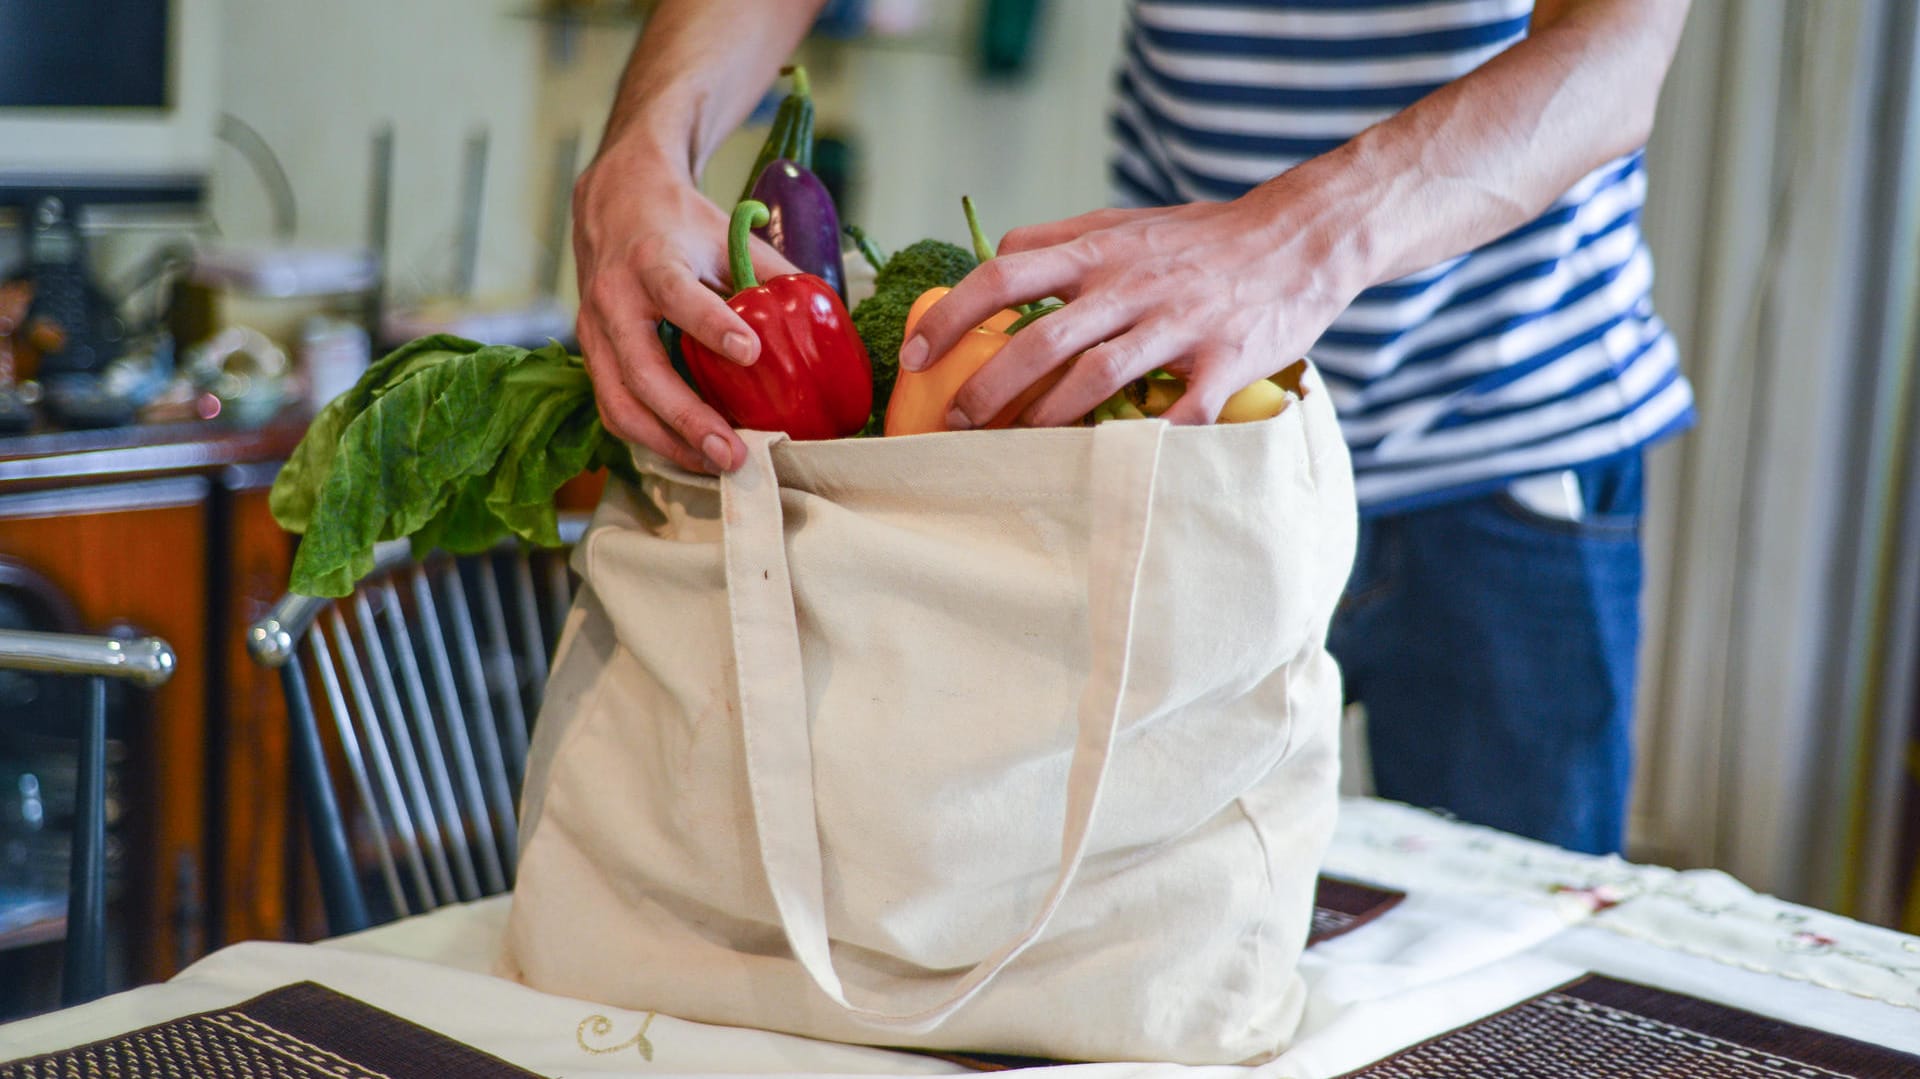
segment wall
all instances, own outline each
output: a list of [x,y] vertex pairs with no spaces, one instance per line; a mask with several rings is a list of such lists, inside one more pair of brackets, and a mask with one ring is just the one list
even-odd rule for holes
[[[497,296],[521,295],[540,286],[556,150],[566,137],[578,138],[577,163],[589,161],[635,30],[616,24],[589,25],[568,35],[524,17],[531,0],[337,0],[321,6],[289,0],[224,0],[222,108],[259,130],[289,172],[299,205],[299,242],[324,245],[358,245],[366,236],[371,137],[380,124],[392,122],[397,140],[392,242],[394,287],[401,300],[441,291],[452,281],[463,140],[479,125],[492,133],[478,291]],[[868,200],[852,211],[891,249],[926,234],[964,239],[959,194],[973,193],[994,232],[1095,208],[1105,199],[1105,102],[1124,8],[1111,0],[1057,0],[1042,23],[1036,69],[1015,83],[981,84],[970,69],[975,2],[930,4],[934,26],[910,44],[810,42],[801,55],[815,77],[822,127],[839,127],[865,148],[858,175]],[[224,236],[257,242],[271,235],[271,207],[245,160],[228,147],[215,155],[213,218]],[[735,136],[713,161],[708,185],[724,199],[735,190],[762,133],[756,128]],[[563,259],[557,279],[572,296],[571,260]]]
[[[861,151],[856,173],[861,199],[842,215],[861,224],[889,251],[928,235],[965,243],[966,230],[958,205],[962,193],[974,196],[990,233],[996,236],[1017,225],[1060,218],[1099,207],[1106,201],[1106,106],[1125,6],[1112,0],[1052,0],[1038,28],[1033,68],[1013,81],[981,81],[973,70],[976,0],[929,0],[930,25],[908,41],[847,43],[815,40],[804,43],[796,59],[807,65],[818,107],[818,127],[850,136]],[[569,49],[551,34],[543,54],[537,144],[550,147],[570,135],[580,136],[582,164],[591,157],[612,91],[636,36],[631,29],[590,25],[569,41]],[[718,201],[734,198],[765,131],[754,126],[734,136],[715,154],[704,186]],[[563,272],[571,296],[571,268]]]
[[1017,225],[1052,220],[1098,208],[1106,203],[1107,101],[1118,51],[1124,6],[1111,0],[1055,0],[1040,26],[1033,67],[1016,82],[981,82],[972,71],[972,18],[961,22],[957,47],[934,55],[877,49],[849,49],[834,88],[860,87],[858,97],[835,91],[822,103],[846,122],[868,148],[861,175],[867,202],[855,210],[890,249],[927,234],[964,242],[966,231],[959,210],[960,195],[971,194],[993,236]]
[[[545,159],[532,142],[539,62],[536,25],[509,15],[528,6],[527,0],[326,0],[224,0],[221,108],[258,130],[287,170],[297,199],[301,244],[362,245],[366,237],[372,136],[380,124],[393,123],[396,140],[391,252],[394,290],[403,298],[438,292],[453,282],[463,147],[469,132],[484,126],[491,140],[477,281],[479,294],[526,293],[537,261],[538,217],[529,212],[540,176],[531,163]],[[212,216],[224,237],[259,241],[271,236],[271,206],[249,167],[230,147],[216,156]]]

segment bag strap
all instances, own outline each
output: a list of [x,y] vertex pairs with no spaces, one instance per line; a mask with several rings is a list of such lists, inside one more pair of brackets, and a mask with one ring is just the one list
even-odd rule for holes
[[1030,924],[971,968],[930,979],[942,998],[897,1010],[851,1003],[830,954],[803,664],[787,558],[780,491],[770,451],[787,436],[742,431],[749,453],[743,467],[722,480],[725,567],[749,789],[763,868],[791,950],[817,986],[851,1016],[874,1025],[911,1032],[930,1030],[958,1010],[1046,931],[1085,860],[1093,821],[1106,783],[1131,663],[1135,610],[1165,423],[1153,420],[1104,423],[1093,430],[1089,583],[1090,672],[1077,714],[1078,735],[1069,770],[1060,870]]

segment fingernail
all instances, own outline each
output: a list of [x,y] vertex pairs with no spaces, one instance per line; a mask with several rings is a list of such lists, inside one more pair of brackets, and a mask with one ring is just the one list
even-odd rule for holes
[[906,343],[901,350],[900,361],[902,368],[911,371],[919,371],[927,364],[929,347],[924,337],[915,336]]
[[731,448],[727,441],[717,434],[710,434],[702,441],[702,449],[706,457],[721,471],[730,469],[732,455]]
[[946,426],[948,430],[957,431],[969,430],[972,426],[971,420],[959,408],[955,407],[949,411],[946,417]]
[[722,341],[723,352],[731,361],[744,366],[751,362],[753,341],[746,333],[730,332],[725,335]]

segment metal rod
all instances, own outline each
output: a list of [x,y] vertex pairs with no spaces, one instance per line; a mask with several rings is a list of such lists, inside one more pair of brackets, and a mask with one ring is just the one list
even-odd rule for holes
[[324,633],[316,628],[307,638],[339,736],[343,752],[363,811],[372,824],[379,841],[375,845],[383,877],[396,913],[400,915],[410,913],[387,836],[388,830],[383,814],[379,810],[362,752]]
[[151,636],[130,641],[104,637],[8,630],[0,630],[0,662],[12,669],[122,678],[152,689],[168,681],[176,667],[176,656],[166,641]]
[[462,299],[470,299],[475,291],[483,218],[485,187],[490,132],[483,127],[470,134],[466,142],[458,234],[459,246],[455,294]]
[[443,844],[450,849],[459,900],[469,900],[481,897],[469,850],[469,838],[463,823],[464,818],[450,782],[445,750],[427,698],[414,644],[403,612],[401,597],[390,578],[379,585],[384,604],[383,610],[409,704],[415,737],[419,744],[436,810],[435,816]]
[[500,587],[491,556],[483,555],[476,559],[480,586],[478,592],[485,629],[492,645],[486,651],[493,683],[505,683],[502,699],[504,715],[504,748],[510,786],[516,797],[522,789],[525,763],[529,744],[529,733],[521,691],[520,675],[508,633]]
[[451,742],[455,764],[467,808],[463,817],[480,833],[481,872],[488,895],[506,891],[507,886],[487,800],[482,788],[465,710],[462,706],[437,608],[426,571],[416,566],[409,578],[428,649],[428,658],[442,707],[442,727]]
[[[250,627],[246,644],[257,662],[269,667],[279,667],[292,656],[294,644],[306,634],[312,623],[331,601],[325,598],[286,593],[266,615]],[[374,550],[375,563],[369,577],[393,572],[415,563],[409,540],[401,539],[377,543]],[[559,536],[562,547],[572,547],[582,541],[590,516],[582,513],[564,513],[558,518]]]
[[473,705],[472,726],[481,764],[487,774],[489,803],[501,845],[502,865],[508,877],[512,876],[517,836],[514,812],[514,798],[509,775],[503,760],[499,736],[480,654],[474,634],[471,613],[457,565],[450,565],[441,576],[465,683]]
[[429,797],[415,745],[409,735],[409,726],[388,661],[386,646],[372,612],[366,588],[355,592],[353,604],[378,696],[371,701],[385,718],[380,732],[392,750],[411,815],[419,822],[419,839],[438,892],[428,892],[424,903],[429,909],[458,898],[442,841],[442,829],[433,803]]
[[526,670],[522,682],[531,682],[542,692],[548,680],[548,648],[542,627],[528,550],[523,547],[515,551],[513,571],[518,620],[524,641]]
[[553,172],[545,240],[535,288],[536,294],[549,297],[557,296],[563,286],[561,279],[568,242],[572,189],[576,177],[580,138],[580,131],[574,127],[557,140],[552,165]]
[[92,677],[88,687],[89,707],[79,747],[74,836],[70,862],[70,894],[62,989],[62,1004],[71,1005],[95,999],[105,992],[105,821],[106,677]]
[[351,858],[341,809],[334,793],[318,732],[318,724],[300,661],[296,660],[280,667],[283,687],[292,718],[291,749],[316,857],[328,929],[334,936],[367,928],[371,923]]
[[395,135],[393,125],[388,122],[376,130],[372,142],[368,221],[368,246],[376,261],[376,278],[367,295],[364,317],[369,340],[377,351],[381,346],[385,291],[389,276],[390,222],[394,168]]
[[383,842],[398,842],[422,902],[431,907],[433,898],[417,828],[399,784],[399,778],[361,667],[358,654],[344,618],[337,607],[330,611],[330,625],[350,694],[350,702],[354,705],[378,786],[388,808],[391,829],[381,836]]

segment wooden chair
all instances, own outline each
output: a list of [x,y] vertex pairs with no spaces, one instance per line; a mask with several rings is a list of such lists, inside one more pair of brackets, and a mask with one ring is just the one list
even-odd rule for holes
[[[549,660],[573,597],[564,551],[533,551],[515,541],[483,555],[415,561],[404,541],[379,548],[375,568],[347,598],[327,600],[290,593],[247,632],[250,652],[259,663],[279,671],[289,716],[295,778],[316,860],[329,932],[338,934],[511,888],[517,843],[516,814],[531,724],[544,690]],[[561,538],[571,548],[585,528],[585,515],[562,517]],[[323,742],[321,714],[330,718],[331,735]]]
[[70,1006],[97,998],[105,991],[106,794],[107,678],[120,678],[152,689],[170,679],[177,662],[167,642],[151,637],[129,640],[65,633],[0,630],[0,668],[88,677],[88,709],[81,726],[62,985],[62,1005]]

